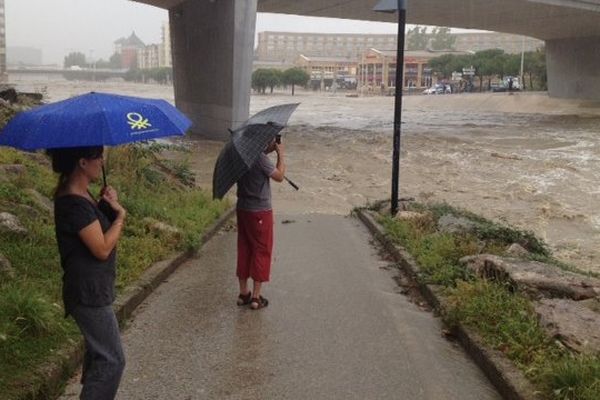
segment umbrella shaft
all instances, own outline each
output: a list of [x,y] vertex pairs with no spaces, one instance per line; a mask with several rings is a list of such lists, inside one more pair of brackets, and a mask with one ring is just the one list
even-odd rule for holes
[[296,190],[299,190],[299,188],[296,184],[286,177],[284,175],[284,179]]

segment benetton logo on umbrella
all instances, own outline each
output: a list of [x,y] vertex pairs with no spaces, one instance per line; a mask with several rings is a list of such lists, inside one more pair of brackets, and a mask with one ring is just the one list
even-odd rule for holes
[[152,126],[149,122],[147,118],[144,118],[141,114],[134,112],[133,113],[129,113],[127,114],[128,124],[131,125],[131,129],[146,129]]

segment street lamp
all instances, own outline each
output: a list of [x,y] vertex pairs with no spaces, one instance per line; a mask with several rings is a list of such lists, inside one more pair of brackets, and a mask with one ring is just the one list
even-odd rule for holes
[[406,17],[406,0],[381,0],[373,10],[379,12],[393,13],[397,11],[398,15],[397,53],[396,62],[395,93],[394,122],[393,149],[392,177],[391,212],[393,217],[398,210],[398,197],[399,175],[401,127],[402,96],[403,92],[404,49]]

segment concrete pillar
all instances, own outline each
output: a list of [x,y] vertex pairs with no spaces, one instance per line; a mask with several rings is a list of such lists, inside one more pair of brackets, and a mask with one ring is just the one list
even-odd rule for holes
[[385,89],[387,90],[389,86],[389,66],[390,60],[389,58],[384,56],[382,59],[383,70],[382,73],[382,79],[385,85]]
[[546,41],[546,52],[549,96],[554,97],[600,100],[600,37],[559,39]]
[[251,80],[257,0],[188,0],[169,10],[176,105],[193,121],[192,133],[206,139],[225,140],[229,138],[228,128],[235,128],[248,118],[251,86]]

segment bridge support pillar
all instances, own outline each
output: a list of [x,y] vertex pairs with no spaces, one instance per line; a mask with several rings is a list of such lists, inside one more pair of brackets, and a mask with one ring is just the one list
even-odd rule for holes
[[257,0],[188,0],[169,10],[173,60],[174,82],[176,105],[182,111],[193,121],[192,133],[204,138],[218,140],[225,140],[229,138],[228,128],[234,128],[248,118],[251,86],[251,79]]
[[586,99],[600,100],[600,37],[586,37],[582,38],[555,39],[546,41],[546,51],[548,82],[548,89],[550,97]]

